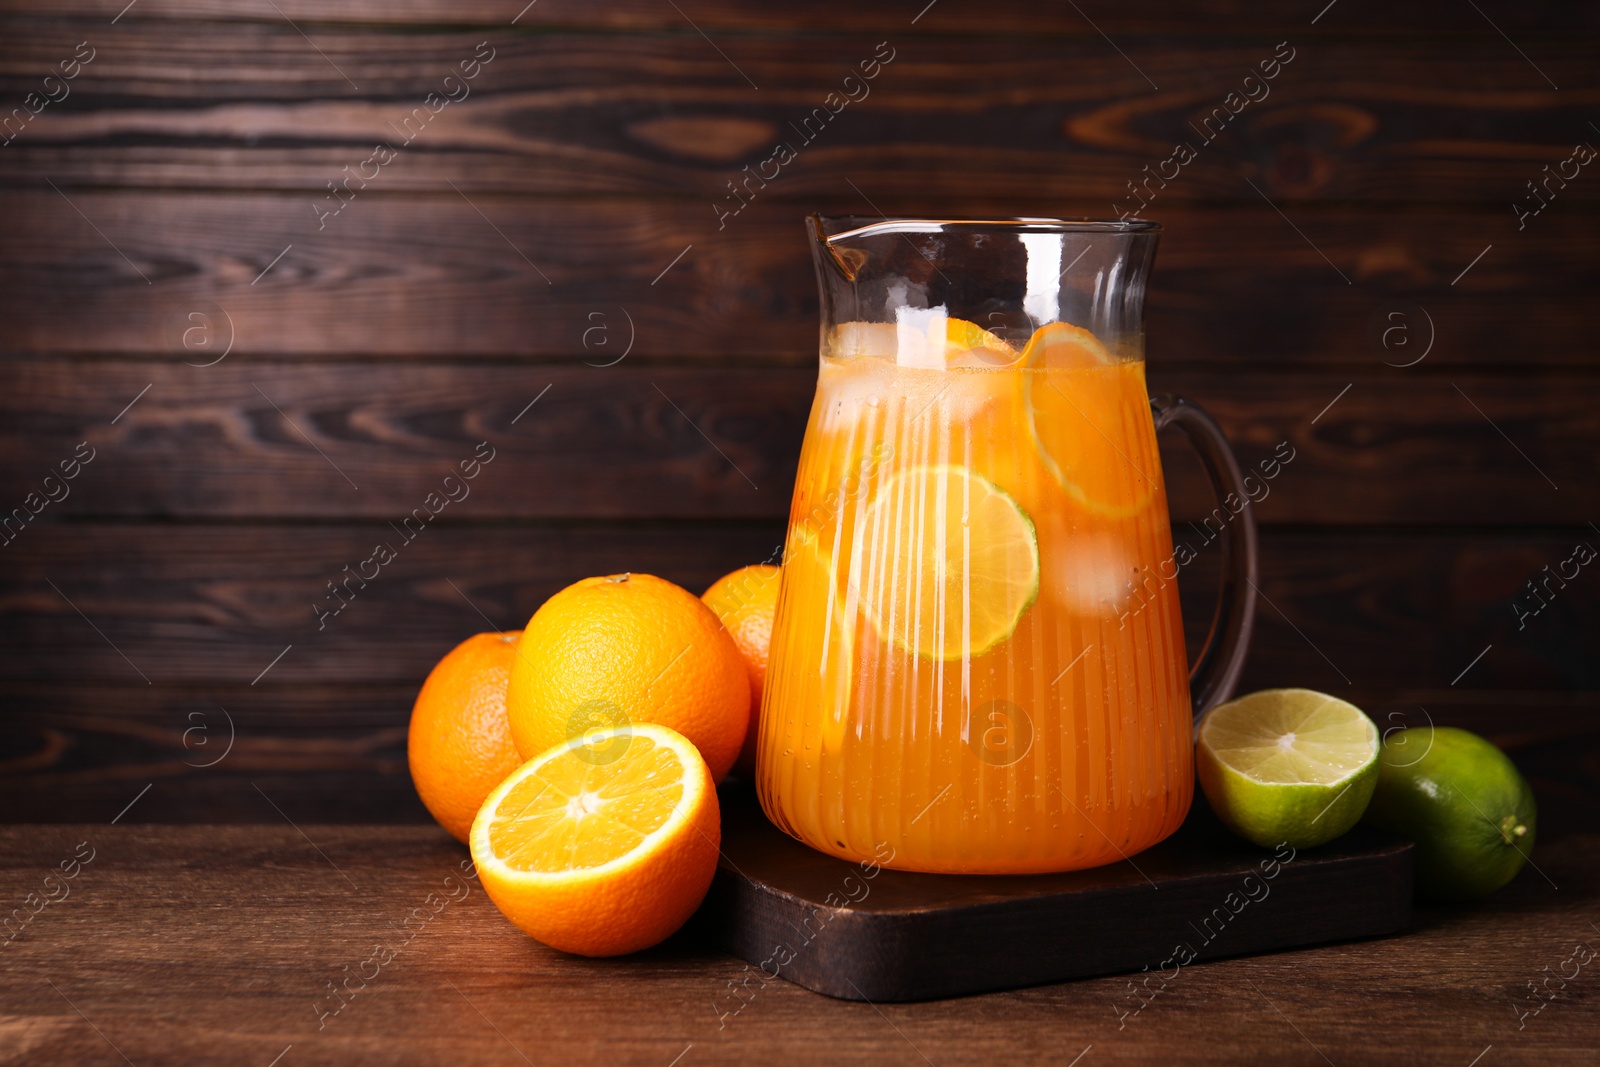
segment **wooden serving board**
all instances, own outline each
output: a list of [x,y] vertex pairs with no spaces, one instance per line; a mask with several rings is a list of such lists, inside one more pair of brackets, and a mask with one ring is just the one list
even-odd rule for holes
[[1169,839],[1125,861],[1091,870],[1039,876],[955,876],[910,873],[851,863],[815,851],[785,835],[766,819],[749,787],[731,783],[723,788],[723,859],[694,925],[702,936],[772,975],[836,998],[876,1001],[908,1001],[965,995],[1148,968],[1152,992],[1189,962],[1390,933],[1407,925],[1412,912],[1412,844],[1363,826],[1315,850],[1261,849],[1223,829],[1199,796],[1186,823]]

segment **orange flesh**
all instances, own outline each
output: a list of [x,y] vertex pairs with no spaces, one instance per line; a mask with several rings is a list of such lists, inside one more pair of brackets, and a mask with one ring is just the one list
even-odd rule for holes
[[511,789],[500,801],[488,831],[492,852],[510,867],[521,871],[551,873],[594,868],[626,855],[667,822],[683,796],[684,769],[676,753],[636,734],[626,744],[645,747],[622,758],[608,746],[621,743],[616,738],[601,742],[597,749],[580,748],[554,757]]

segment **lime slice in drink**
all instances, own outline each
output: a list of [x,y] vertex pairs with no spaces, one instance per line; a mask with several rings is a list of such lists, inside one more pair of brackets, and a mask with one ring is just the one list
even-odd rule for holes
[[1437,900],[1460,901],[1487,894],[1510,881],[1522,867],[1535,842],[1536,807],[1532,791],[1511,760],[1492,743],[1468,731],[1452,728],[1417,727],[1392,732],[1384,739],[1377,788],[1362,821],[1408,836],[1416,843],[1415,886],[1421,895]]
[[917,466],[894,476],[879,489],[864,515],[864,543],[881,561],[860,592],[866,614],[879,634],[899,647],[930,659],[953,660],[980,655],[1008,639],[1038,595],[1040,574],[1039,550],[1034,522],[1011,496],[990,480],[961,465]]
[[1240,835],[1262,846],[1312,847],[1343,835],[1360,820],[1378,781],[1379,734],[1374,724],[1359,708],[1340,699],[1307,689],[1277,689],[1257,692],[1211,709],[1199,727],[1196,754],[1197,775],[1210,805],[1222,821]]

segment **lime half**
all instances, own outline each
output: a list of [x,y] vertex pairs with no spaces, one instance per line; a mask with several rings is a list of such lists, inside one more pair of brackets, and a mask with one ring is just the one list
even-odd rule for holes
[[1343,835],[1360,820],[1377,784],[1380,743],[1377,728],[1359,708],[1338,698],[1306,689],[1272,689],[1254,693],[1213,708],[1200,724],[1196,752],[1197,773],[1204,793],[1219,818],[1238,834],[1262,846],[1312,847]]
[[1035,524],[1014,499],[992,481],[961,465],[916,466],[891,478],[880,488],[863,516],[865,543],[880,563],[861,591],[863,607],[877,632],[897,646],[927,658],[950,661],[982,654],[1009,638],[1038,594],[1041,571]]
[[1450,902],[1485,895],[1510,881],[1521,869],[1534,845],[1537,807],[1530,787],[1510,759],[1492,743],[1468,731],[1452,728],[1419,727],[1392,732],[1384,741],[1377,788],[1363,821],[1410,837],[1416,844],[1416,888],[1422,896]]

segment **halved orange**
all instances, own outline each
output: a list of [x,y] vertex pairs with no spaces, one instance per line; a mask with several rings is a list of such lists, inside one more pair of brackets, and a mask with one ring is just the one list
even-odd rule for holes
[[645,722],[594,730],[552,748],[522,765],[489,795],[472,826],[470,847],[481,883],[498,908],[524,932],[555,949],[588,956],[620,955],[653,946],[675,932],[699,906],[715,872],[720,842],[720,812],[708,766],[688,739],[669,728]]

